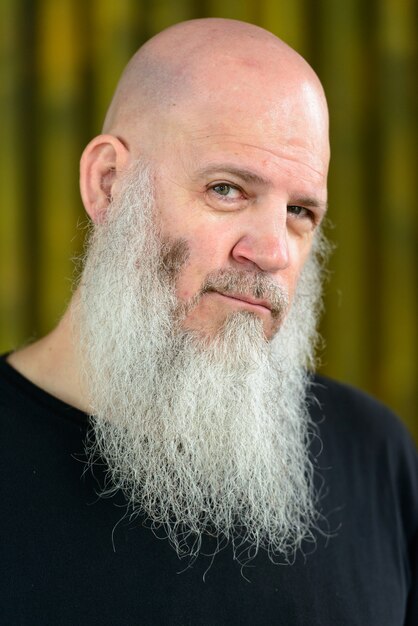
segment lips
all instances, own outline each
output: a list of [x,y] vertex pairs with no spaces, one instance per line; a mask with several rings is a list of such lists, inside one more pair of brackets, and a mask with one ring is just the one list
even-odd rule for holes
[[252,305],[262,307],[266,309],[271,310],[272,308],[271,304],[266,300],[255,299],[255,298],[246,295],[225,293],[218,291],[219,295],[226,297]]

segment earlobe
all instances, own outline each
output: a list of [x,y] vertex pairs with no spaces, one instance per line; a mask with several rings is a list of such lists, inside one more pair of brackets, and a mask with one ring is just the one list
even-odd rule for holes
[[99,135],[88,144],[83,153],[80,163],[80,189],[84,207],[94,223],[101,223],[105,218],[108,206],[112,196],[112,189],[120,171],[127,168],[129,159],[129,151],[121,140],[112,135]]

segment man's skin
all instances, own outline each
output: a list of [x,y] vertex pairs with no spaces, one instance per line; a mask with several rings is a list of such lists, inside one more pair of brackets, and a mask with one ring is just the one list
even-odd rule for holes
[[[310,252],[315,231],[326,210],[326,181],[329,158],[327,106],[321,85],[315,73],[299,55],[271,34],[252,25],[221,19],[206,19],[182,23],[157,35],[134,56],[121,79],[108,113],[102,134],[91,141],[83,153],[80,171],[81,193],[85,209],[95,224],[105,220],[110,197],[118,194],[123,175],[137,159],[146,160],[154,172],[158,220],[163,238],[169,240],[184,240],[188,246],[188,258],[178,277],[176,288],[178,299],[185,303],[198,292],[206,275],[215,270],[232,268],[266,273],[286,290],[291,301],[301,269]],[[72,304],[57,327],[41,340],[8,356],[9,363],[35,384],[77,408],[88,411],[86,394],[81,385],[78,361],[73,344],[70,316]],[[262,317],[266,338],[271,338],[280,322],[272,315],[267,303],[240,296],[236,298],[211,292],[205,295],[186,317],[185,327],[199,331],[210,339],[231,312],[241,308]]]

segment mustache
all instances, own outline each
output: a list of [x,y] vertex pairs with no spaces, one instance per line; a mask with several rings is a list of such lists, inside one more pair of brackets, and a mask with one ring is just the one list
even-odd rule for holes
[[232,269],[232,268],[213,271],[207,275],[203,284],[199,291],[186,305],[187,312],[196,306],[204,294],[212,292],[219,292],[225,295],[240,296],[249,296],[257,300],[261,300],[266,302],[271,310],[272,318],[279,319],[283,317],[289,305],[289,298],[287,292],[269,277],[262,273],[256,273],[248,271]]
[[[272,278],[261,272],[253,272],[246,270],[239,270],[231,268],[212,271],[207,275],[199,291],[186,303],[179,307],[177,314],[180,313],[180,317],[186,316],[198,303],[204,294],[212,292],[219,292],[225,295],[237,296],[241,295],[264,301],[269,305],[273,319],[282,319],[289,305],[289,297],[287,291],[275,282]],[[162,241],[160,253],[160,272],[166,276],[171,284],[175,286],[175,281],[181,270],[188,262],[190,256],[189,243],[183,238]]]

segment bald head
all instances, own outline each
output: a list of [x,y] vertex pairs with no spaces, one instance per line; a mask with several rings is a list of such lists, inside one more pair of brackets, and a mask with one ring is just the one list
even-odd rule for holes
[[189,535],[195,551],[207,529],[222,539],[236,538],[240,553],[248,538],[253,556],[261,545],[274,554],[300,543],[312,517],[310,471],[305,444],[304,386],[306,363],[311,358],[315,319],[315,300],[320,292],[315,257],[310,255],[326,205],[326,180],[328,164],[327,111],[321,84],[310,66],[283,42],[260,28],[231,20],[211,19],[182,23],[163,32],[144,45],[131,60],[120,81],[106,119],[103,135],[93,138],[82,155],[80,177],[83,201],[96,226],[79,292],[80,357],[101,456],[106,459],[116,484],[124,486],[135,508],[167,531],[178,551],[186,550]]
[[123,136],[127,141],[133,131],[140,128],[142,137],[151,119],[158,117],[158,124],[165,118],[176,114],[181,106],[188,108],[201,105],[204,109],[213,108],[214,114],[231,99],[236,105],[243,104],[244,97],[249,109],[257,98],[265,98],[272,89],[278,106],[292,92],[298,100],[304,99],[302,108],[315,106],[317,119],[321,116],[325,132],[327,113],[325,99],[320,81],[308,63],[295,51],[271,33],[259,27],[238,21],[216,18],[207,18],[184,22],[173,26],[156,35],[137,51],[128,64],[119,82],[105,120],[103,132]]

